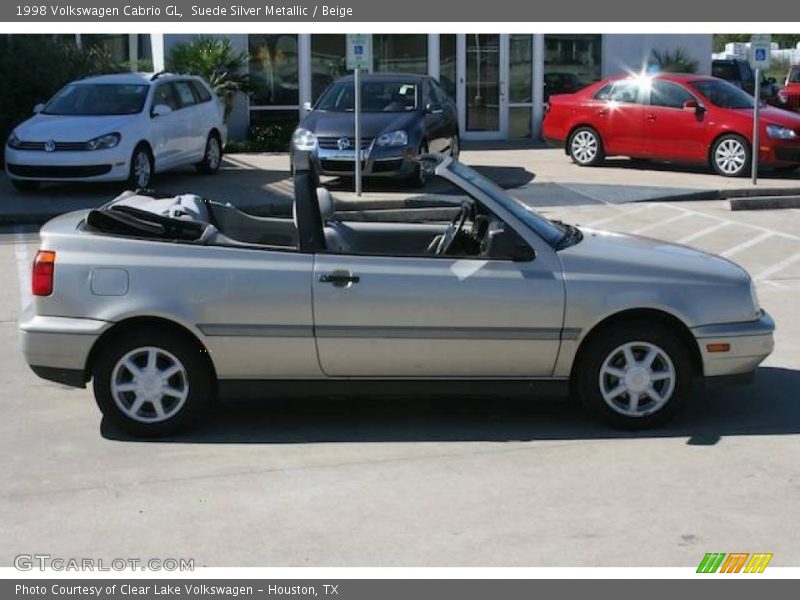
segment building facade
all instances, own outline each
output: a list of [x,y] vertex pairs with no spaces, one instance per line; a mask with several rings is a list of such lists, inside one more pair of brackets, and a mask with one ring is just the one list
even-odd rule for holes
[[[475,34],[372,34],[372,72],[400,72],[429,74],[437,78],[457,102],[462,139],[491,139],[538,138],[545,104],[549,94],[573,90],[605,77],[626,71],[639,72],[651,63],[653,50],[682,50],[698,62],[698,72],[708,74],[711,68],[712,34]],[[248,54],[248,70],[256,89],[249,98],[240,98],[231,115],[229,125],[232,138],[244,138],[252,124],[276,122],[296,122],[302,115],[304,103],[314,102],[330,82],[346,73],[346,34],[272,34],[228,34],[234,47]],[[101,43],[123,55],[126,51],[132,64],[151,65],[156,70],[162,70],[171,48],[192,38],[192,34],[154,34],[147,36],[133,34],[100,36],[91,43]]]

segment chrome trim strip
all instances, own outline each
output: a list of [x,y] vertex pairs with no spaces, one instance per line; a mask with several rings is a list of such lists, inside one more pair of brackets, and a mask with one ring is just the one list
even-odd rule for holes
[[284,338],[313,337],[313,326],[295,325],[265,325],[243,324],[199,324],[198,327],[203,334],[212,337],[218,336],[237,337],[273,337]]
[[545,340],[576,339],[580,333],[581,329],[564,329],[563,333],[559,328],[467,327],[412,327],[358,326],[309,326],[295,325],[199,324],[198,327],[202,333],[209,336],[246,337],[312,337],[325,338],[403,339],[506,340]]
[[691,328],[695,337],[700,339],[705,338],[750,336],[754,336],[772,334],[775,329],[775,322],[769,314],[762,310],[759,319],[751,321],[706,325]]

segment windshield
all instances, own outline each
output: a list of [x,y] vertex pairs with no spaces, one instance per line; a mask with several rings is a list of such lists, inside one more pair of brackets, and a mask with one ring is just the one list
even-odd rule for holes
[[743,109],[747,108],[752,109],[754,106],[754,98],[739,88],[725,81],[709,79],[691,82],[690,85],[706,98],[710,103],[721,108],[734,109]]
[[51,115],[127,115],[141,112],[148,92],[148,86],[135,84],[100,84],[78,83],[68,85],[62,89],[51,99],[42,112]]
[[788,79],[789,83],[800,83],[800,69],[795,69],[790,72]]
[[[377,113],[382,112],[404,112],[417,110],[419,106],[419,96],[417,84],[401,80],[382,80],[378,81],[361,81],[361,108],[363,112]],[[355,89],[353,81],[345,81],[332,84],[321,97],[316,107],[317,110],[337,112],[350,112],[354,110],[354,95]]]
[[567,233],[567,228],[551,221],[540,215],[532,208],[524,204],[509,194],[490,180],[468,167],[455,161],[450,164],[448,168],[500,204],[525,223],[549,244],[556,247],[563,242]]

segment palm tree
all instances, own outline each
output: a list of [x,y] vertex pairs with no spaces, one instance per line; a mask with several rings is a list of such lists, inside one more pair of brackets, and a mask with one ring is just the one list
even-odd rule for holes
[[690,57],[686,50],[680,48],[673,50],[652,50],[652,63],[661,71],[675,73],[696,73],[698,66],[698,61]]
[[225,114],[226,120],[231,111],[234,97],[239,93],[246,93],[250,91],[249,77],[244,70],[249,56],[245,51],[238,52],[234,50],[230,38],[219,38],[208,35],[198,37],[189,42],[179,44],[172,49],[166,62],[167,70],[178,73],[185,73],[201,76],[209,83],[216,94],[223,100],[226,110]]

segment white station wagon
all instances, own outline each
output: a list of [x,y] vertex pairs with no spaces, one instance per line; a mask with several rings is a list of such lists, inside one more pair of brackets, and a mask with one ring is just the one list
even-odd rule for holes
[[36,189],[42,181],[127,181],[131,188],[148,188],[153,174],[193,163],[201,173],[215,173],[219,168],[227,133],[224,104],[201,78],[189,75],[124,73],[92,77],[70,83],[56,93],[50,101],[34,108],[35,115],[15,128],[6,142],[6,171],[13,185],[22,192]]

